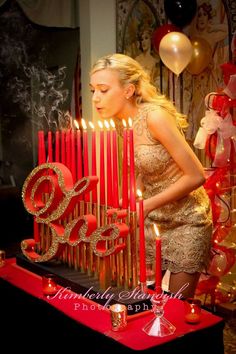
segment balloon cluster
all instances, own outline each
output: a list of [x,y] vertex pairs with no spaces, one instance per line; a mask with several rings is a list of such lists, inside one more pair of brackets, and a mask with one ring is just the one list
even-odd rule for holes
[[190,61],[192,56],[193,50],[191,42],[187,36],[182,33],[182,27],[186,26],[192,20],[195,15],[197,9],[197,5],[196,1],[182,0],[164,0],[164,8],[166,15],[171,22],[163,25],[157,28],[153,33],[152,42],[155,49],[159,54],[162,61],[166,66],[170,70],[177,75],[178,75],[186,68]]
[[197,8],[197,0],[164,0],[164,8],[166,15],[170,22],[159,27],[154,31],[152,40],[154,48],[159,54],[162,61],[166,66],[169,69],[178,76],[182,71],[186,68],[191,75],[198,75],[209,65],[212,58],[212,49],[209,43],[203,38],[196,37],[189,39],[182,31],[183,28],[190,23],[196,14]]

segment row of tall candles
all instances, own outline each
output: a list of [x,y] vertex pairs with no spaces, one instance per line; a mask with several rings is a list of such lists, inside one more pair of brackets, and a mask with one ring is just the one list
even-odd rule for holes
[[[74,268],[99,278],[101,288],[106,288],[111,285],[129,288],[137,287],[138,283],[146,284],[146,266],[143,209],[142,195],[139,195],[139,234],[137,233],[136,196],[133,132],[131,119],[127,123],[123,119],[123,139],[122,148],[118,149],[118,138],[116,128],[113,120],[98,123],[99,131],[96,130],[92,122],[89,122],[89,130],[85,122],[82,118],[81,123],[83,128],[82,133],[76,120],[75,122],[76,130],[71,129],[58,131],[54,133],[50,131],[45,135],[44,131],[38,131],[38,164],[49,162],[60,162],[67,166],[70,171],[75,182],[83,177],[99,175],[99,183],[93,190],[82,197],[79,206],[76,210],[76,217],[81,216],[85,213],[91,213],[96,214],[99,226],[105,226],[113,221],[108,215],[113,209],[126,211],[120,217],[129,227],[129,234],[126,241],[126,249],[114,255],[107,256],[105,260],[88,256],[91,252],[75,251],[75,247],[67,246],[62,255],[62,260]],[[41,253],[50,246],[50,235],[45,230],[45,226],[40,237],[37,225],[34,226],[34,236],[36,241],[41,243]],[[161,289],[160,278],[161,271],[160,258],[160,243],[158,237],[156,245],[156,285]],[[121,173],[119,175],[119,166],[122,166]],[[118,181],[121,174],[121,183]],[[119,204],[121,199],[122,209]],[[91,142],[91,149],[88,148]]]
[[[38,163],[51,162],[60,162],[66,165],[70,170],[72,174],[74,182],[85,176],[93,175],[97,176],[97,133],[92,122],[88,122],[92,131],[88,130],[85,120],[82,119],[83,132],[81,133],[80,129],[75,130],[69,129],[68,130],[56,131],[54,140],[50,130],[47,135],[47,144],[45,142],[44,131],[38,131]],[[118,146],[117,133],[113,119],[109,122],[105,120],[104,125],[99,121],[98,123],[100,128],[99,137],[100,154],[99,161],[99,175],[100,197],[98,201],[97,187],[92,192],[92,202],[109,207],[119,208],[119,175],[118,170],[119,166],[118,155]],[[136,211],[135,176],[133,145],[133,135],[132,128],[129,129],[129,135],[125,120],[123,122],[124,126],[123,145],[122,182],[122,208],[127,210],[130,196],[130,211]],[[89,151],[88,147],[89,139],[89,133],[91,133],[92,143],[91,156],[89,156]],[[91,202],[90,193],[86,193],[85,198],[86,202]],[[128,170],[128,152],[130,156],[130,173]],[[130,183],[130,194],[128,197],[128,186]],[[77,121],[75,121],[75,125],[79,128]],[[128,144],[128,135],[130,140],[130,144]],[[47,157],[46,154],[46,145],[47,145]]]

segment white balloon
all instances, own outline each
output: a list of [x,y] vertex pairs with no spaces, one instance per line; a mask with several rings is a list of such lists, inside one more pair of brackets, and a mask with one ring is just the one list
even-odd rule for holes
[[166,66],[173,72],[178,75],[186,68],[190,61],[192,56],[193,49],[192,44],[188,37],[184,34],[180,32],[170,32],[163,37],[160,43],[159,48],[159,54],[161,59]]

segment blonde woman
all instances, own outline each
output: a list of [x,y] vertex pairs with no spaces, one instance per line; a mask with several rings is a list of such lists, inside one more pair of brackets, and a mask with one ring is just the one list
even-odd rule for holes
[[155,255],[155,238],[153,234],[153,223],[157,223],[160,230],[162,242],[162,265],[163,275],[167,268],[170,272],[169,291],[173,294],[185,287],[181,294],[185,297],[193,296],[201,272],[207,267],[209,260],[212,229],[210,202],[202,185],[205,180],[203,167],[187,143],[181,131],[181,126],[184,121],[171,102],[157,92],[156,88],[150,83],[150,77],[138,62],[130,57],[122,54],[113,54],[101,58],[95,63],[91,71],[90,82],[93,103],[101,118],[126,119],[132,116],[134,133],[135,162],[137,171],[137,186],[143,190],[144,200],[145,231],[147,254],[147,264],[153,264]]

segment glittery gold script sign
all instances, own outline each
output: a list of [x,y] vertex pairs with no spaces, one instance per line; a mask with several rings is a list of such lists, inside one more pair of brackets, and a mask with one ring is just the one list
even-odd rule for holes
[[[65,227],[63,222],[65,218],[72,215],[80,196],[91,191],[98,184],[98,178],[94,176],[85,177],[81,179],[74,184],[70,170],[64,164],[58,163],[45,163],[35,168],[25,180],[22,191],[22,197],[25,208],[28,212],[36,217],[36,222],[40,224],[45,224],[51,229],[52,237],[51,245],[43,255],[36,252],[34,239],[27,239],[22,241],[21,246],[22,251],[25,256],[32,261],[37,262],[45,262],[59,255],[66,244],[73,246],[77,246],[80,242],[90,243],[93,253],[99,257],[103,257],[115,254],[125,248],[125,243],[120,242],[120,239],[127,237],[129,230],[128,226],[123,222],[114,223],[101,227],[97,228],[97,218],[92,214],[84,215],[70,220]],[[107,247],[108,243],[112,246]]]

